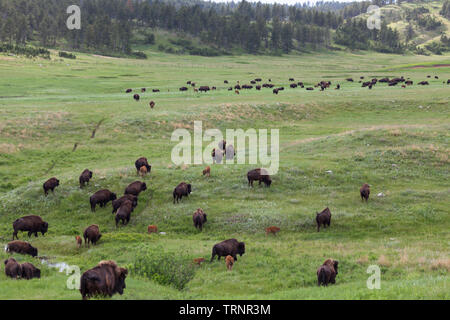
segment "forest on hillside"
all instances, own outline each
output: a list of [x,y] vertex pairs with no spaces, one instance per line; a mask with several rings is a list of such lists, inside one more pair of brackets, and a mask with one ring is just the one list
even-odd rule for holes
[[[390,0],[380,0],[357,2],[346,4],[335,2],[319,2],[315,6],[299,5],[286,5],[253,3],[243,0],[237,3],[225,4],[209,2],[180,0],[174,1],[151,0],[0,0],[0,42],[10,46],[32,44],[50,48],[63,48],[68,50],[107,53],[131,54],[136,35],[140,35],[142,45],[150,45],[155,43],[155,30],[164,30],[181,35],[178,44],[183,47],[188,54],[215,55],[230,53],[235,48],[247,53],[258,54],[268,53],[273,54],[289,53],[293,50],[313,50],[321,48],[334,49],[333,45],[338,44],[352,49],[373,50],[392,53],[401,53],[406,49],[397,31],[383,23],[380,30],[367,28],[365,20],[352,18],[366,12],[368,6],[372,4],[383,6],[397,2]],[[66,27],[67,7],[74,4],[81,8],[81,30],[70,30]],[[204,46],[201,50],[187,40],[183,41],[183,34],[196,38]],[[449,7],[447,0],[443,8],[443,16],[448,15]]]

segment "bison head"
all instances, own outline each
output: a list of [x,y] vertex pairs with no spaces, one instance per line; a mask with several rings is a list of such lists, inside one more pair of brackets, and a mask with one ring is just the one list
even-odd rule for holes
[[141,190],[143,191],[147,189],[146,183],[142,183],[141,186]]
[[116,271],[116,276],[117,278],[115,290],[121,295],[123,294],[123,291],[126,287],[125,280],[128,273],[128,270],[125,268],[117,268]]
[[34,257],[38,255],[38,251],[37,248],[31,247],[30,250],[29,254],[30,253],[32,257]]
[[91,171],[89,171],[89,178],[92,178],[93,174],[93,172]]
[[110,200],[116,200],[117,198],[116,194],[115,193],[111,193],[110,198]]
[[47,222],[43,222],[42,226],[41,227],[41,232],[43,236],[48,230],[48,224]]
[[245,243],[243,242],[239,242],[237,252],[241,257],[245,252]]
[[191,190],[191,184],[187,184],[187,188],[188,192],[189,195],[192,191],[191,192],[192,188]]
[[57,179],[55,179],[56,183],[56,186],[59,186],[59,180]]
[[334,269],[336,273],[337,276],[338,272],[338,261],[335,260],[333,263]]

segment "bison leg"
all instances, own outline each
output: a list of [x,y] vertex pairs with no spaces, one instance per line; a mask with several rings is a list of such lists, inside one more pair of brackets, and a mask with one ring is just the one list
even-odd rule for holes
[[32,233],[30,230],[28,233],[29,239],[31,237]]
[[14,238],[17,238],[18,241],[18,238],[17,233],[19,232],[15,231],[13,233],[13,239],[11,240],[14,240]]

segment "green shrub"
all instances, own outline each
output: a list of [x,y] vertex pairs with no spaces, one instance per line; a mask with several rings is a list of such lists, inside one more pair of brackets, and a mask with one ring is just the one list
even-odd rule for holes
[[188,258],[179,253],[172,253],[164,252],[164,249],[158,248],[159,249],[148,250],[144,250],[136,256],[133,268],[132,267],[133,272],[139,275],[150,279],[164,285],[172,286],[179,290],[184,289],[186,285],[195,275],[195,269]]
[[62,51],[59,51],[59,56],[63,58],[74,59],[76,59],[76,56],[74,54]]

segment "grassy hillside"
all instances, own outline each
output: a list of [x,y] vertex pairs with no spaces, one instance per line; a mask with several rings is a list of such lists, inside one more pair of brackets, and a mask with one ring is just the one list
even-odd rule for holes
[[[130,270],[124,295],[112,299],[417,299],[449,299],[449,250],[449,86],[441,83],[450,77],[450,68],[432,66],[450,64],[450,56],[406,56],[369,53],[356,54],[342,53],[276,57],[239,56],[212,58],[170,55],[148,50],[149,60],[118,59],[77,53],[77,60],[62,60],[53,53],[52,60],[30,59],[0,55],[1,88],[0,105],[0,242],[3,247],[12,238],[12,221],[24,215],[37,214],[49,222],[49,233],[29,241],[39,249],[39,256],[53,263],[61,262],[79,266],[82,272],[94,266],[102,259],[113,259]],[[174,166],[169,158],[175,143],[169,140],[176,127],[193,130],[193,120],[203,120],[203,128],[280,129],[280,169],[270,188],[247,187],[246,172],[256,165],[212,165],[210,179],[201,175],[204,165]],[[42,278],[28,281],[7,279],[0,266],[0,299],[80,299],[79,291],[66,288],[67,275],[32,258],[14,254],[18,261],[31,261],[42,269]],[[145,155],[152,165],[152,173],[144,179],[149,189],[142,193],[129,225],[116,229],[110,205],[91,214],[88,197],[100,188],[107,188],[121,195],[129,183],[137,179],[133,161]],[[146,253],[151,261],[163,256],[171,263],[179,263],[178,256],[187,261],[180,264],[196,272],[183,290],[158,282],[165,273],[148,278],[133,271],[135,257]],[[247,83],[256,77],[271,78],[274,84],[288,86],[289,76],[310,86],[324,79],[341,84],[341,90],[309,91],[288,88],[276,96],[269,90],[242,90],[240,95],[227,91],[223,81]],[[246,252],[236,263],[232,272],[227,272],[223,260],[196,266],[189,265],[192,258],[203,257],[209,261],[212,245],[230,237],[246,242]],[[341,261],[336,286],[317,288],[316,269],[329,256]],[[402,76],[412,78],[415,85],[404,88],[377,84],[371,91],[345,79]],[[76,249],[75,238],[91,223],[98,223],[103,236],[96,247]],[[381,290],[366,289],[367,267],[373,264],[381,266]],[[192,183],[193,193],[179,204],[172,204],[172,190],[181,181]],[[332,213],[331,227],[318,233],[314,221],[315,213],[328,206]],[[217,86],[218,90],[203,94],[177,91],[188,79],[202,85]],[[192,227],[192,214],[200,206],[209,216],[202,233]],[[62,184],[46,198],[41,184],[52,176],[58,177]],[[81,191],[77,178],[86,167],[95,172],[90,185]],[[124,89],[159,88],[161,93],[144,92],[137,103]],[[371,183],[372,193],[368,204],[360,202],[359,187],[364,183]],[[282,231],[276,236],[265,237],[264,227],[278,225]],[[156,224],[164,234],[146,234],[148,224]],[[94,138],[90,138],[92,129],[104,119]],[[416,86],[420,80],[429,80],[430,86]],[[147,106],[150,100],[157,102],[153,111]],[[19,238],[28,240],[27,234],[20,233]],[[0,259],[9,257],[2,249]]]

